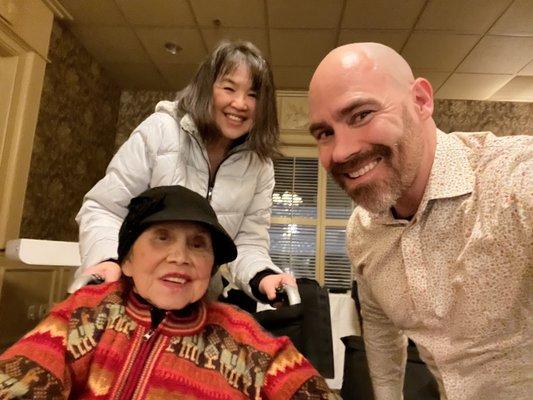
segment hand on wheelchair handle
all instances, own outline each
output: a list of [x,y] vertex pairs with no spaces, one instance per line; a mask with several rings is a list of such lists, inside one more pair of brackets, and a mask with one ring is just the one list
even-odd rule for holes
[[284,288],[286,295],[287,293],[288,300],[290,305],[294,305],[302,303],[301,302],[301,298],[297,286],[287,285],[289,284],[283,284]]
[[287,284],[283,284],[276,289],[276,299],[272,303],[276,304],[280,304],[280,306],[284,304],[292,305],[301,304],[301,298],[297,286]]
[[75,279],[70,288],[71,291],[74,292],[78,290],[87,285],[90,285],[99,284],[105,281],[105,279],[101,276],[97,274],[92,274],[88,275],[82,275]]

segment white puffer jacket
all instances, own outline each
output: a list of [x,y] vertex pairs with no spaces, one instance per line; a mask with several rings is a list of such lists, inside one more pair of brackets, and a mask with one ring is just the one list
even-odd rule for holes
[[[121,224],[127,213],[127,206],[131,199],[150,187],[179,184],[189,188],[207,197],[209,180],[208,155],[194,123],[187,115],[180,119],[176,115],[176,104],[172,102],[160,102],[156,107],[156,111],[139,125],[114,156],[107,169],[106,174],[86,195],[76,219],[80,229],[80,249],[82,265],[76,273],[77,277],[85,267],[117,257],[118,235]],[[269,255],[269,236],[268,232],[274,184],[274,173],[272,161],[263,161],[253,152],[246,149],[241,145],[233,150],[221,164],[216,174],[212,190],[211,203],[222,225],[234,240],[238,250],[238,258],[228,265],[233,283],[253,297],[248,282],[260,271],[268,269],[281,272],[272,262]]]

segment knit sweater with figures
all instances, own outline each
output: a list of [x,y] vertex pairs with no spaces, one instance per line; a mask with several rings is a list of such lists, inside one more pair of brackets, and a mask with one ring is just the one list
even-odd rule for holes
[[[130,290],[125,282],[118,282],[83,288],[55,307],[41,323],[0,356],[0,399],[17,399],[179,399],[336,399],[318,373],[285,337],[275,338],[263,330],[252,317],[232,306],[219,303],[198,302],[179,312],[165,312],[157,318],[153,309]],[[161,319],[161,323],[154,324],[154,319]]]

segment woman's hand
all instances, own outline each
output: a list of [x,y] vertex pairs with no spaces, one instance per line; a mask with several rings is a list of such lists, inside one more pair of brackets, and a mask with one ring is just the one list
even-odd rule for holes
[[267,296],[270,301],[273,301],[276,297],[276,289],[284,284],[290,285],[295,287],[297,286],[295,278],[289,274],[273,274],[265,277],[260,281],[259,286],[259,291]]
[[96,275],[102,277],[106,283],[114,282],[121,278],[121,269],[119,264],[113,261],[105,261],[90,267],[86,268],[82,275]]

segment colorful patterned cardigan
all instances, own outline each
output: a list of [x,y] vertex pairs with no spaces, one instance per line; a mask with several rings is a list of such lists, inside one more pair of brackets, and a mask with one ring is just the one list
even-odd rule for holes
[[152,329],[151,307],[127,289],[127,284],[121,281],[110,284],[85,287],[55,307],[41,323],[0,356],[0,399],[162,399],[335,399],[335,395],[331,393],[318,373],[285,337],[275,338],[264,331],[252,317],[236,308],[225,304],[199,302],[182,312],[167,312],[156,328]]

